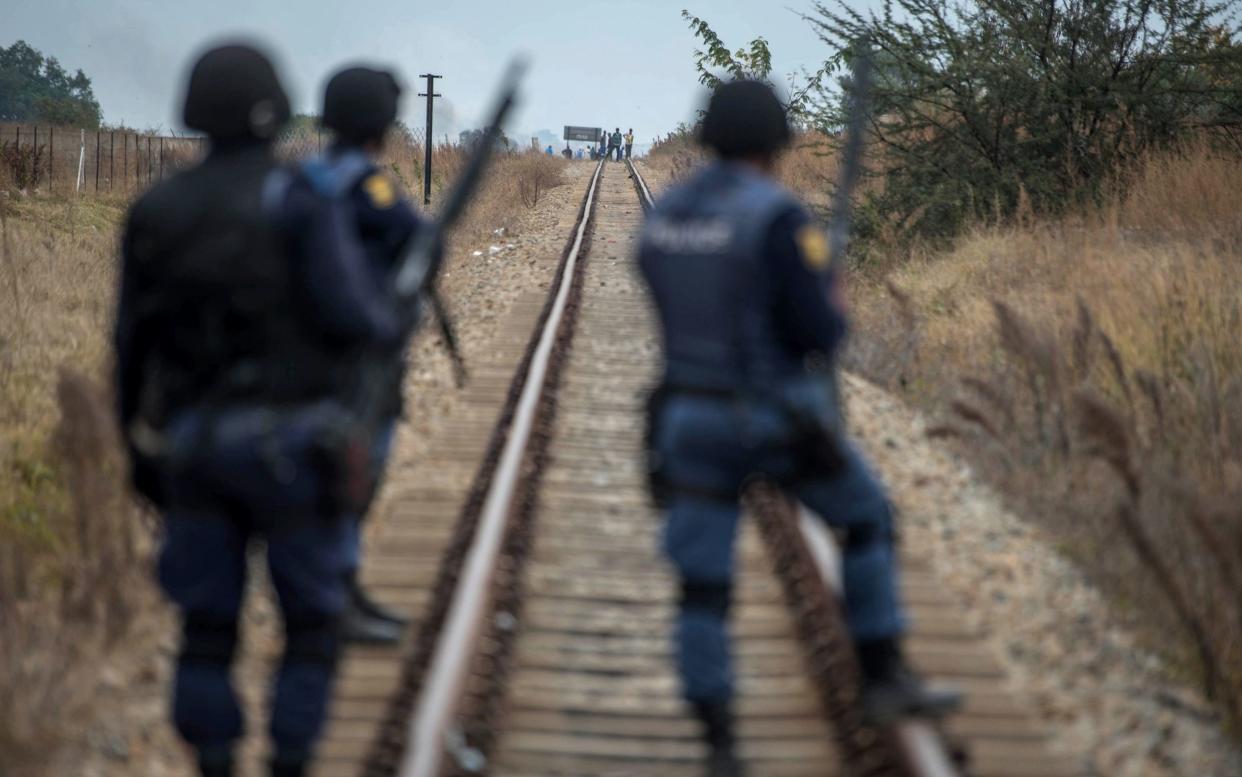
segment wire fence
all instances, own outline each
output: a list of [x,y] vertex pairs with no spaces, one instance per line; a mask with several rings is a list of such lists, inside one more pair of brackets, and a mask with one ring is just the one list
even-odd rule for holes
[[[60,126],[17,123],[0,123],[0,188],[11,186],[24,191],[67,193],[128,195],[137,192],[200,160],[208,148],[204,137],[150,134],[121,129],[87,130]],[[277,141],[277,154],[286,159],[304,158],[321,152],[332,143],[332,133],[315,124],[294,124]],[[401,126],[394,129],[388,140],[385,156],[408,162],[408,174],[421,176],[421,159],[425,138],[424,131]],[[436,143],[433,152],[456,147],[446,134],[442,143]]]
[[109,192],[124,193],[142,189],[198,159],[204,150],[202,138],[154,135],[124,130],[85,130],[47,125],[4,123],[0,125],[0,180],[21,190],[72,191],[100,193]]

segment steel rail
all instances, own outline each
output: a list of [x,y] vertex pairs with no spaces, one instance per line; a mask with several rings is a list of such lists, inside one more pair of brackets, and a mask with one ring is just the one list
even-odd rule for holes
[[649,211],[654,205],[654,199],[644,179],[632,159],[626,159],[626,163],[630,172],[631,179],[635,182],[644,211]]
[[[895,752],[899,769],[905,777],[957,777],[960,773],[949,750],[935,725],[924,719],[911,718],[903,720],[880,732],[881,736]],[[803,506],[799,505],[797,521],[799,532],[825,586],[839,599],[842,593],[841,566],[840,552],[835,539],[820,518]]]
[[495,473],[488,488],[476,534],[454,593],[446,622],[437,639],[436,647],[430,664],[427,683],[410,724],[408,745],[399,773],[404,777],[438,777],[454,729],[452,724],[475,650],[474,646],[481,629],[496,564],[522,468],[523,461],[562,317],[569,297],[603,167],[602,161],[596,168],[588,190],[585,208],[562,273],[560,285],[533,355],[512,424]]

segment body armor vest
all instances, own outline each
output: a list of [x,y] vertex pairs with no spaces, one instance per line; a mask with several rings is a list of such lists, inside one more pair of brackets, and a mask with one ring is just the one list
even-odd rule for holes
[[665,385],[688,389],[733,392],[748,388],[774,387],[785,378],[803,373],[802,361],[778,337],[772,310],[776,304],[765,259],[765,242],[776,218],[801,206],[786,192],[762,176],[737,164],[716,163],[665,196],[651,215],[641,238],[639,263],[659,310],[665,351]]
[[171,412],[191,406],[252,401],[278,405],[320,396],[332,385],[332,354],[307,330],[305,312],[297,309],[297,290],[286,238],[280,227],[279,211],[292,178],[263,147],[216,155],[160,186],[145,198],[141,226],[133,236],[133,253],[148,279],[149,299],[138,300],[143,326],[153,333],[142,391],[142,415],[157,428]]

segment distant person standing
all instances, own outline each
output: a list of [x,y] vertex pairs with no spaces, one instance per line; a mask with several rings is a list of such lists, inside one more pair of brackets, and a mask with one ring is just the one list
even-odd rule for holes
[[604,157],[607,152],[608,135],[606,131],[602,130],[601,131],[598,148],[598,156]]
[[623,136],[619,128],[615,128],[609,139],[608,156],[615,159],[617,161],[621,161],[621,149]]
[[624,143],[625,159],[632,159],[632,151],[634,139],[633,130],[631,127],[624,136]]

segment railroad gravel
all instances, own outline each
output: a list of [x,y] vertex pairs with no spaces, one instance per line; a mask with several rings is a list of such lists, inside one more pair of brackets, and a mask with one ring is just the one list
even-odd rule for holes
[[1077,567],[1056,551],[1051,538],[1007,509],[999,495],[981,483],[962,459],[927,438],[925,418],[893,396],[859,378],[849,375],[845,381],[852,431],[889,486],[899,509],[902,540],[930,562],[937,577],[959,600],[988,637],[1015,687],[1028,697],[1060,748],[1081,762],[1084,773],[1104,777],[1196,777],[1242,775],[1242,755],[1221,732],[1219,719],[1200,695],[1172,681],[1160,658],[1140,648],[1131,632],[1110,615],[1109,604]]

